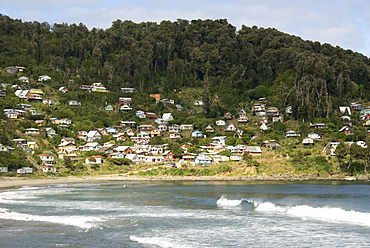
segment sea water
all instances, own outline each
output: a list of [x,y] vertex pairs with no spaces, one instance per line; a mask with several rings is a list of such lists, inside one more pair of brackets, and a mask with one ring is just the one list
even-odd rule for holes
[[31,186],[0,191],[0,247],[165,247],[193,248],[201,247],[370,247],[370,182],[196,182],[109,182]]

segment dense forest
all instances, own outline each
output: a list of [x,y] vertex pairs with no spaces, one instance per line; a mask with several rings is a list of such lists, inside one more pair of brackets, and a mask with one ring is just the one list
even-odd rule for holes
[[[362,54],[317,42],[305,41],[298,37],[283,33],[273,28],[243,27],[238,30],[224,19],[216,20],[185,20],[139,23],[117,20],[106,30],[94,28],[90,30],[83,24],[53,24],[15,20],[0,14],[0,68],[14,65],[27,67],[24,74],[36,82],[36,75],[49,74],[57,86],[67,86],[71,90],[86,82],[103,82],[109,91],[116,92],[122,87],[133,87],[139,93],[153,93],[166,94],[191,88],[200,90],[205,104],[205,117],[216,118],[229,111],[235,114],[244,103],[260,97],[267,97],[278,108],[292,106],[294,119],[311,121],[314,117],[328,117],[338,105],[361,100],[370,100],[368,85],[370,81],[370,59]],[[18,81],[14,76],[1,73],[2,82]]]

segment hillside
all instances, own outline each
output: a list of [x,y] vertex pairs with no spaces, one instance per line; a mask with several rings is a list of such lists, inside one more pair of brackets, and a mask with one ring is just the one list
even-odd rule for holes
[[[183,131],[177,138],[173,138],[168,130],[150,138],[149,144],[159,146],[164,144],[180,159],[184,150],[196,154],[206,151],[202,147],[210,145],[213,137],[226,136],[225,147],[248,146],[262,146],[265,141],[276,140],[281,148],[271,151],[271,147],[263,148],[264,158],[250,158],[245,155],[243,164],[257,167],[266,172],[271,168],[270,164],[283,159],[278,170],[282,172],[329,172],[342,171],[350,173],[366,172],[369,153],[363,144],[359,149],[344,145],[345,141],[367,141],[367,104],[370,99],[368,87],[370,79],[370,59],[361,54],[317,42],[305,41],[298,37],[283,33],[277,30],[243,26],[239,31],[225,20],[179,20],[175,22],[165,21],[159,23],[139,23],[117,20],[106,30],[96,29],[88,30],[82,23],[76,25],[24,22],[0,15],[0,74],[3,90],[0,100],[0,145],[15,147],[14,139],[26,139],[29,143],[35,142],[37,147],[17,149],[12,153],[2,153],[2,165],[11,165],[12,169],[43,164],[38,155],[44,153],[58,155],[58,148],[63,137],[76,138],[76,146],[82,146],[87,142],[78,138],[80,133],[111,128],[124,132],[120,141],[110,133],[97,141],[101,145],[112,140],[118,145],[133,147],[137,143],[122,125],[121,121],[133,121],[138,125],[152,125],[152,129],[158,129],[160,125],[150,113],[160,117],[165,113],[171,113],[173,118],[166,125],[192,125],[193,129],[203,132],[208,138],[193,138],[191,131]],[[62,155],[56,163],[67,172],[83,170],[85,156],[81,153],[75,161],[63,160]],[[340,142],[343,156],[332,157],[322,152],[326,146],[329,150],[331,141]],[[305,145],[301,142],[312,132],[319,132],[320,138],[314,144]],[[286,139],[287,132],[292,130],[300,135]],[[29,128],[42,130],[36,135],[26,133]],[[341,113],[338,108],[346,106],[351,113]],[[121,104],[120,98],[131,99],[129,104]],[[216,120],[225,120],[225,126],[216,125]],[[48,128],[52,128],[57,134],[49,137]],[[81,106],[69,106],[70,101],[77,101]],[[161,101],[157,100],[149,94],[159,94]],[[68,119],[69,124],[58,122],[54,120]],[[21,114],[13,118],[10,109]],[[100,152],[88,156],[109,156]],[[237,130],[226,130],[231,123]],[[143,118],[139,117],[138,111],[147,115]],[[351,119],[339,117],[349,114]],[[263,122],[268,129],[260,129]],[[209,125],[214,132],[206,132]],[[135,125],[134,134],[140,133]],[[27,91],[23,97],[19,91]],[[29,148],[33,156],[27,155]],[[314,126],[321,123],[325,126]],[[347,126],[346,130],[338,131]]]

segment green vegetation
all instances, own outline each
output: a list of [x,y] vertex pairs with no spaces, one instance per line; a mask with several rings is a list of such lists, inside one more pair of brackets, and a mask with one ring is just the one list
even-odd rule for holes
[[[119,127],[121,121],[134,121],[139,124],[157,125],[150,119],[141,119],[134,113],[139,110],[156,114],[171,113],[174,118],[169,124],[190,124],[208,136],[204,138],[191,138],[191,131],[184,131],[178,139],[169,139],[168,135],[152,137],[151,145],[167,145],[177,159],[185,154],[184,144],[188,153],[201,153],[200,148],[210,143],[213,136],[226,136],[225,144],[229,146],[245,145],[258,146],[269,140],[279,141],[280,147],[265,146],[262,158],[245,155],[240,163],[243,168],[242,175],[250,167],[257,168],[258,173],[283,172],[334,174],[340,172],[349,174],[366,173],[370,165],[370,150],[350,142],[364,141],[369,144],[366,124],[359,120],[360,113],[353,110],[351,122],[352,134],[337,132],[350,121],[340,118],[339,106],[349,106],[353,102],[361,103],[366,107],[370,100],[370,59],[362,54],[317,42],[305,41],[298,37],[283,33],[277,30],[243,26],[239,31],[226,20],[185,20],[139,23],[117,20],[107,30],[97,29],[88,30],[84,24],[53,24],[34,22],[23,22],[0,14],[0,81],[5,84],[6,97],[0,97],[0,145],[16,147],[12,139],[25,138],[36,143],[38,148],[33,156],[18,147],[13,153],[0,152],[0,166],[8,166],[11,171],[25,166],[34,167],[39,163],[37,155],[45,151],[56,154],[56,148],[64,137],[78,138],[78,131],[87,131],[110,127]],[[76,161],[66,158],[56,160],[61,175],[97,174],[110,172],[129,173],[137,169],[140,175],[211,175],[239,173],[238,169],[225,163],[215,167],[199,168],[168,168],[162,167],[146,170],[127,159],[107,159],[107,153],[94,151],[85,153]],[[31,104],[15,95],[14,85],[22,85],[19,76],[27,76],[30,82],[22,88],[43,89],[43,99],[57,101],[53,106],[39,102],[31,103],[32,109],[42,112],[41,116],[28,113],[23,117],[12,120],[3,115],[5,109],[18,108],[18,104]],[[268,130],[260,130],[261,120],[251,109],[253,104],[260,103],[259,98],[267,98],[266,107],[276,107],[284,117],[284,122],[274,121],[272,115],[267,116]],[[39,136],[28,136],[23,132],[28,128],[52,127],[58,134],[51,139],[44,130]],[[129,97],[133,99],[132,112],[119,112],[118,97]],[[101,81],[109,92],[90,92],[80,90],[79,86],[93,84]],[[218,120],[224,120],[237,126],[243,133],[239,138],[236,134],[214,124]],[[302,141],[310,132],[318,132],[323,137],[310,145],[303,145]],[[51,122],[50,118],[68,118],[74,123],[67,128]],[[105,163],[86,165],[84,158],[101,155]],[[158,103],[148,94],[160,94],[162,98],[174,99],[175,104]],[[9,73],[5,70],[9,66],[21,66],[26,68],[22,73]],[[126,135],[124,140],[114,140],[115,144],[131,146],[135,143]],[[243,109],[250,122],[243,124],[238,123],[239,112]],[[334,155],[329,157],[330,141],[340,142]],[[309,123],[325,123],[327,127],[320,129],[311,129]],[[295,130],[301,136],[285,138],[285,131]],[[97,142],[102,144],[113,140],[112,135],[107,135]],[[81,102],[81,107],[67,106],[67,102],[73,100]],[[40,75],[48,75],[52,79],[45,82],[37,82]],[[134,93],[123,93],[120,88],[135,88]],[[204,106],[193,106],[194,100],[203,100]],[[205,133],[208,124],[215,128],[214,133]],[[230,156],[232,151],[221,151],[219,155]],[[62,86],[69,90],[65,93],[57,91]],[[76,139],[76,146],[84,145],[83,141]],[[112,105],[113,111],[104,110],[108,104]],[[235,117],[229,119],[224,116],[228,112]],[[43,124],[35,124],[36,120],[44,120]],[[287,107],[291,107],[291,113],[284,112]]]

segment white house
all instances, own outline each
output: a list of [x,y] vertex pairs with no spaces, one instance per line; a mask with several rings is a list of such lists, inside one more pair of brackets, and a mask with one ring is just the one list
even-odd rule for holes
[[213,144],[214,143],[221,145],[225,145],[225,143],[227,136],[218,136],[214,137],[211,139]]
[[217,126],[222,127],[220,126],[225,126],[226,124],[227,123],[223,120],[217,120],[216,123]]
[[195,165],[209,166],[212,162],[212,160],[209,156],[204,154],[199,154],[201,155],[196,156],[194,161]]
[[103,160],[102,162],[102,157],[100,156],[91,156],[93,157],[88,157],[85,159],[85,163],[88,164],[102,164]]
[[173,121],[174,119],[171,113],[165,113],[162,115],[162,119],[166,120],[167,121]]
[[46,75],[42,75],[38,77],[38,82],[41,82],[51,80],[51,77],[50,77]]

